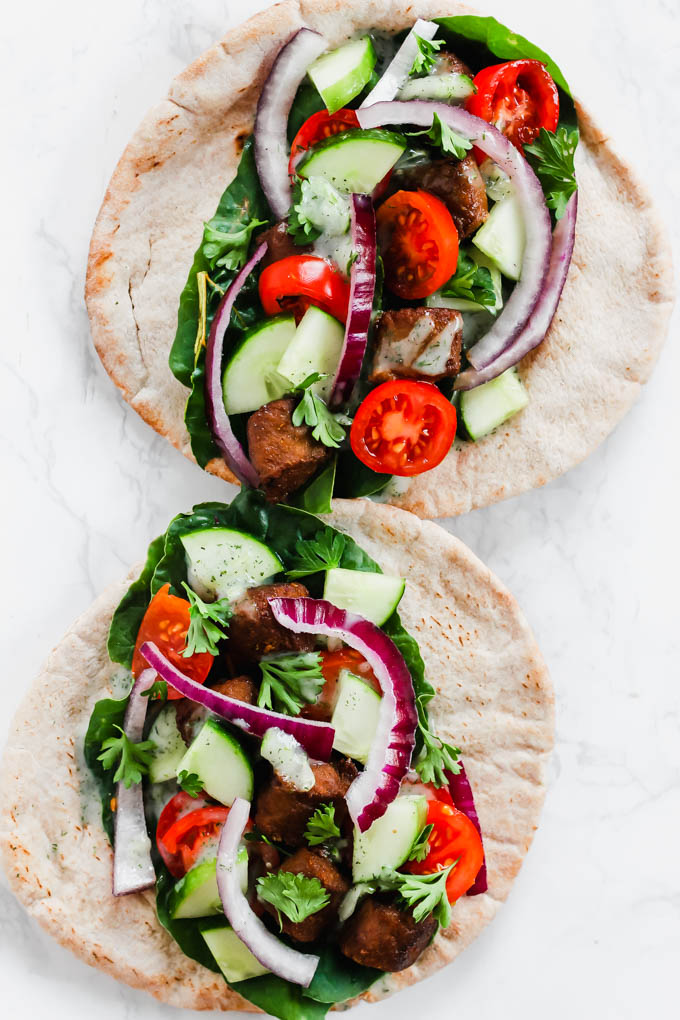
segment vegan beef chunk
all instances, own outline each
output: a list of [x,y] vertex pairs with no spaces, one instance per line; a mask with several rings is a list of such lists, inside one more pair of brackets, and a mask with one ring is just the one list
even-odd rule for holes
[[268,785],[262,788],[257,798],[255,824],[258,830],[274,842],[279,842],[291,847],[298,847],[306,845],[304,833],[308,821],[315,810],[323,804],[330,803],[334,805],[336,822],[341,829],[347,816],[347,810],[344,798],[357,773],[356,767],[348,760],[344,759],[336,763],[311,763],[316,783],[310,791],[300,791],[274,774]]
[[[281,912],[281,922],[284,933],[299,942],[310,942],[320,937],[326,928],[335,921],[341,900],[349,889],[350,884],[327,858],[302,847],[284,862],[278,871],[304,875],[308,878],[317,878],[330,896],[330,901],[325,907],[299,922],[293,922]],[[265,910],[278,919],[276,909],[270,903],[265,903]]]
[[248,420],[247,427],[248,448],[251,461],[257,472],[266,495],[270,501],[277,502],[283,500],[310,479],[329,457],[329,449],[313,438],[311,428],[305,425],[293,426],[292,416],[297,404],[297,399],[290,397],[270,402],[253,413]]
[[303,584],[292,582],[260,586],[248,589],[234,606],[234,614],[229,624],[227,650],[230,657],[237,662],[258,662],[263,656],[311,651],[314,647],[315,640],[313,635],[295,633],[279,624],[274,617],[268,599],[278,597],[299,598],[309,596],[309,591]]
[[293,255],[304,254],[312,251],[312,245],[297,245],[288,231],[288,225],[285,220],[280,222],[258,235],[256,239],[257,246],[266,241],[268,245],[268,249],[260,264],[262,269],[272,263]]
[[251,705],[256,703],[258,690],[256,685],[250,677],[246,676],[238,676],[215,685],[212,689],[219,693],[236,700],[244,702]]
[[437,54],[435,66],[435,74],[463,74],[469,77],[474,77],[473,73],[465,63],[453,53],[449,51],[443,50]]
[[465,158],[459,161],[451,159],[441,159],[417,166],[393,175],[391,191],[400,189],[411,190],[423,190],[438,197],[448,207],[461,240],[473,234],[488,218],[488,204],[485,186],[474,156],[468,154]]
[[410,910],[401,908],[392,900],[381,897],[372,896],[363,900],[345,924],[340,935],[339,946],[342,953],[358,964],[390,972],[401,971],[411,966],[419,957],[431,940],[437,929],[437,922],[432,915],[417,923]]
[[375,383],[400,378],[420,379],[432,382],[456,375],[460,369],[463,323],[462,315],[459,311],[443,308],[408,308],[384,312],[378,321],[376,333],[376,346],[369,381]]

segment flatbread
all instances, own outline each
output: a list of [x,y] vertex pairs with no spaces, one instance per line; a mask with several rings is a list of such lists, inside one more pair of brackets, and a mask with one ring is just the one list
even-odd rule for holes
[[[483,829],[489,880],[489,893],[460,899],[454,908],[452,925],[438,936],[413,968],[382,980],[363,997],[373,1001],[428,976],[457,956],[493,917],[507,895],[533,837],[545,791],[544,767],[553,742],[553,692],[540,652],[515,599],[460,541],[433,524],[391,507],[377,507],[362,501],[339,501],[329,522],[350,534],[389,573],[408,578],[400,610],[406,629],[418,639],[430,681],[438,688],[431,715],[439,735],[461,747]],[[112,613],[131,578],[106,591],[74,625],[53,652],[18,711],[11,729],[1,768],[0,851],[12,888],[34,918],[54,937],[88,963],[172,1005],[196,1009],[251,1009],[219,976],[186,958],[156,920],[153,891],[115,899],[111,894],[112,853],[100,821],[99,801],[82,757],[82,741],[94,702],[110,693],[112,677],[121,670],[107,659],[106,638]]]
[[[167,360],[175,332],[178,301],[201,236],[201,223],[212,216],[223,190],[236,172],[242,141],[252,129],[257,98],[277,50],[303,24],[321,31],[334,46],[353,33],[372,28],[392,32],[411,26],[416,18],[470,12],[462,4],[417,0],[407,3],[388,0],[288,0],[253,17],[196,60],[173,81],[167,98],[148,113],[114,171],[92,238],[85,294],[94,342],[106,369],[136,412],[192,460],[183,414],[188,392],[170,373]],[[528,407],[493,434],[476,443],[458,441],[441,466],[419,477],[390,501],[425,517],[456,515],[542,485],[571,468],[595,449],[625,414],[648,379],[662,345],[672,305],[673,289],[669,242],[649,196],[582,107],[576,103],[582,134],[578,151],[579,211],[574,257],[557,315],[544,343],[521,363],[521,374],[531,396]],[[207,470],[232,482],[234,478],[222,459],[211,460]]]

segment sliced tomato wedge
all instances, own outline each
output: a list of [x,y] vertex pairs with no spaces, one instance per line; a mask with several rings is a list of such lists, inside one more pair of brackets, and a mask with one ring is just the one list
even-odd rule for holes
[[[542,128],[552,132],[556,130],[559,118],[559,94],[554,81],[541,61],[530,59],[521,59],[487,67],[473,78],[477,91],[466,100],[466,107],[468,111],[494,125],[521,151],[525,145],[534,141]],[[478,156],[484,160],[484,153]]]
[[175,877],[181,877],[186,870],[181,854],[176,851],[170,852],[165,843],[165,835],[179,819],[207,806],[209,802],[203,795],[195,798],[183,791],[179,791],[165,805],[159,817],[156,832],[156,841],[161,856],[171,874]]
[[405,300],[422,299],[432,294],[455,274],[459,245],[457,229],[446,206],[439,198],[424,191],[408,191],[402,190],[389,197],[379,208],[376,215],[379,243],[385,267],[385,284],[389,290]]
[[[192,798],[182,791],[169,801],[160,816],[156,833],[156,839],[159,851],[170,873],[177,878],[181,877],[194,866],[203,848],[210,842],[217,844],[220,832],[229,812],[227,807],[209,802],[203,798]],[[185,801],[188,796],[191,806]]]
[[[214,657],[208,652],[197,653],[188,657],[182,656],[190,623],[190,605],[188,601],[169,593],[169,584],[166,584],[154,595],[144,616],[137,637],[132,664],[132,672],[136,679],[149,665],[138,650],[145,641],[154,642],[171,663],[197,683],[203,684],[212,666]],[[168,685],[168,699],[176,700],[184,697]]]
[[407,864],[406,869],[413,874],[429,874],[442,870],[455,863],[446,884],[449,901],[454,902],[473,885],[484,860],[482,841],[476,828],[468,817],[442,798],[428,801],[427,823],[434,826],[429,838],[429,853],[423,861],[412,861]]
[[357,410],[350,432],[351,448],[359,460],[376,472],[404,476],[416,475],[435,467],[444,459],[455,437],[457,421],[456,409],[432,383],[409,380],[394,380],[382,384],[368,394]]
[[320,308],[344,324],[348,314],[350,288],[348,282],[334,265],[319,257],[308,255],[292,255],[270,264],[262,271],[259,281],[259,294],[264,311],[269,315],[279,314],[283,311],[294,314],[297,322],[301,319],[310,304]]
[[355,111],[350,109],[341,109],[332,114],[324,110],[318,112],[310,116],[302,125],[292,142],[289,164],[289,174],[294,175],[298,156],[321,141],[348,130],[359,127],[358,117]]

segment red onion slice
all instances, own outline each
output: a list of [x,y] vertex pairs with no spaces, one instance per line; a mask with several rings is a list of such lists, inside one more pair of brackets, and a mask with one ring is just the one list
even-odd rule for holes
[[268,602],[277,621],[296,633],[310,633],[338,637],[365,657],[381,686],[382,695],[378,726],[365,768],[349,788],[346,799],[351,818],[362,832],[385,813],[386,808],[396,797],[408,771],[415,744],[417,717],[412,679],[402,655],[390,638],[376,626],[356,614],[337,608],[327,601],[308,598],[273,598]]
[[[460,770],[457,774],[447,771],[445,775],[449,784],[449,791],[456,808],[467,816],[474,825],[483,843],[482,831],[475,805],[471,786],[468,779],[464,765],[459,761]],[[468,890],[466,895],[470,896],[485,893],[488,889],[486,861],[485,857],[474,884]]]
[[289,153],[287,139],[287,127],[289,112],[300,84],[310,64],[327,49],[327,41],[319,33],[303,27],[280,49],[262,89],[257,108],[254,131],[254,153],[259,179],[274,216],[279,220],[285,217],[290,207],[292,194],[288,168]]
[[431,41],[435,36],[439,27],[433,22],[424,20],[419,18],[416,22],[373,90],[369,94],[360,106],[364,108],[380,102],[392,101],[406,81],[419,51],[418,45],[415,36]]
[[533,170],[514,145],[492,125],[462,109],[435,102],[415,101],[383,103],[358,110],[359,126],[367,128],[406,123],[430,128],[435,113],[452,129],[470,140],[505,171],[512,180],[522,213],[526,232],[526,243],[521,275],[502,311],[486,335],[467,352],[468,359],[476,370],[484,369],[510,346],[522,330],[537,302],[543,287],[548,268],[552,243],[550,218],[541,186]]
[[344,342],[331,398],[331,406],[337,406],[349,399],[360,373],[368,340],[368,331],[370,326],[376,279],[376,222],[371,198],[364,194],[353,194],[351,200],[351,229],[353,249],[357,256],[352,265],[350,273],[350,286],[349,309]]
[[259,486],[259,478],[243,447],[234,434],[225,408],[222,389],[222,361],[225,335],[229,325],[233,305],[248,276],[264,256],[267,250],[267,243],[263,242],[258,248],[234,280],[221,300],[212,323],[206,350],[206,371],[205,388],[208,417],[214,439],[228,465],[243,484],[255,487]]
[[[113,896],[120,896],[141,891],[154,885],[156,878],[151,858],[151,844],[147,829],[144,810],[142,783],[136,783],[127,788],[120,780],[117,785],[114,830]],[[155,673],[152,668],[142,671],[132,688],[125,714],[123,728],[128,738],[136,744],[142,740],[149,698],[142,695],[155,681]]]
[[146,642],[140,647],[140,652],[161,678],[183,695],[252,735],[261,738],[269,728],[276,727],[293,736],[306,750],[311,758],[328,761],[331,754],[335,732],[333,727],[325,723],[282,714],[260,708],[226,696],[196,683],[172,665],[153,642]]
[[236,798],[222,828],[217,854],[217,886],[225,915],[237,935],[261,964],[274,974],[297,985],[308,988],[314,976],[319,962],[319,956],[301,953],[284,944],[269,931],[261,920],[252,910],[240,886],[240,876],[237,860],[241,840],[250,815],[250,803],[242,798]]
[[548,271],[542,291],[529,320],[522,331],[505,351],[481,371],[467,369],[456,378],[455,389],[464,390],[471,389],[493,379],[517,363],[527,354],[542,342],[555,315],[568,273],[574,247],[577,212],[577,192],[569,200],[563,217],[558,221],[554,230],[552,250]]

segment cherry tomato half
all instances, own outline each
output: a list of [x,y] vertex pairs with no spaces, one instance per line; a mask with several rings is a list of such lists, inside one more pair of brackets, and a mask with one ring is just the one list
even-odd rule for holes
[[350,286],[337,268],[321,258],[309,255],[292,255],[270,264],[262,271],[259,281],[259,296],[265,312],[269,315],[279,314],[283,311],[292,312],[298,322],[311,303],[345,324],[348,313]]
[[407,301],[428,297],[454,275],[458,258],[458,233],[450,213],[444,203],[438,198],[424,191],[406,191],[402,190],[389,197],[377,210],[378,237],[385,266],[385,283],[389,290]]
[[165,843],[165,836],[178,820],[208,805],[209,801],[201,796],[195,798],[183,791],[179,791],[165,805],[159,817],[156,832],[156,840],[160,854],[173,877],[181,877],[186,871],[183,860],[174,843],[175,849],[171,853]]
[[455,408],[432,383],[409,380],[395,380],[383,383],[369,393],[357,410],[350,432],[351,447],[358,459],[376,472],[405,476],[416,475],[435,467],[444,459],[455,437],[457,420]]
[[289,164],[289,172],[292,176],[295,172],[296,157],[318,143],[337,134],[353,128],[358,128],[359,124],[356,112],[350,109],[341,109],[332,114],[324,110],[318,112],[310,116],[302,125],[292,142]]
[[441,799],[428,801],[427,823],[434,826],[429,838],[429,853],[423,861],[413,861],[408,863],[407,870],[414,874],[428,874],[443,870],[451,864],[456,863],[447,880],[447,894],[450,902],[454,902],[473,885],[484,860],[482,841],[473,822],[463,813]]
[[555,83],[543,64],[539,60],[521,59],[485,68],[475,76],[474,81],[477,91],[466,100],[466,107],[469,112],[495,125],[521,152],[524,145],[534,142],[541,127],[552,132],[556,130],[559,118],[559,96]]
[[[132,664],[132,673],[137,678],[149,665],[138,650],[145,641],[154,642],[171,663],[197,683],[204,684],[213,663],[213,656],[207,652],[197,653],[185,658],[182,653],[186,645],[186,638],[190,623],[190,605],[188,601],[169,593],[169,584],[165,584],[153,597],[143,618],[137,637]],[[168,700],[176,700],[184,697],[168,684]]]

